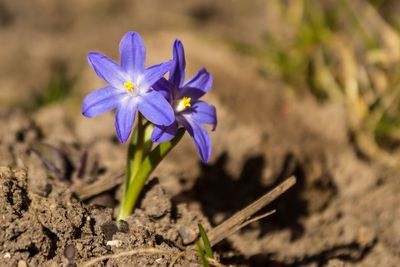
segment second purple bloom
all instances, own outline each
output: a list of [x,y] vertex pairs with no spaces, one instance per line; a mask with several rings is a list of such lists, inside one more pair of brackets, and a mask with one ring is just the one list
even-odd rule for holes
[[212,85],[212,76],[203,68],[193,77],[189,81],[185,83],[185,69],[186,65],[183,44],[178,40],[176,40],[173,47],[173,52],[174,66],[170,72],[168,80],[162,78],[153,86],[155,90],[163,95],[165,99],[169,102],[175,113],[175,121],[169,126],[157,124],[152,134],[152,141],[160,143],[171,140],[176,134],[179,127],[183,126],[187,131],[194,141],[202,161],[206,163],[209,161],[211,154],[211,141],[208,132],[204,129],[202,125],[207,124],[212,126],[213,131],[217,125],[216,111],[215,107],[199,99],[211,89]]

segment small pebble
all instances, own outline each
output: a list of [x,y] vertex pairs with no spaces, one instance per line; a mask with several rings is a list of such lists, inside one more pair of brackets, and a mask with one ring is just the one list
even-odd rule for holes
[[11,258],[11,254],[8,252],[6,252],[3,257],[5,258],[3,259],[10,259]]
[[182,239],[182,243],[185,245],[189,244],[193,242],[194,242],[197,237],[197,234],[195,230],[183,226],[178,229],[179,235],[180,235]]
[[109,240],[111,241],[107,241],[106,245],[111,247],[115,246],[114,247],[118,248],[122,246],[123,242],[120,240]]

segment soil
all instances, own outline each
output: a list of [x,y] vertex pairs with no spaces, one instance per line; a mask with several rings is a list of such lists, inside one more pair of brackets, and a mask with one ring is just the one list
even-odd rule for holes
[[[0,38],[8,41],[0,51],[0,104],[0,253],[0,266],[74,266],[107,255],[130,252],[96,262],[93,266],[167,266],[184,248],[193,244],[198,222],[210,229],[267,192],[291,174],[299,179],[294,188],[262,211],[277,210],[274,215],[250,225],[216,246],[215,250],[222,264],[245,266],[400,266],[400,179],[398,171],[389,169],[359,156],[350,138],[344,107],[336,103],[320,103],[308,94],[297,95],[282,81],[261,75],[254,59],[236,53],[220,40],[246,38],[251,42],[259,42],[261,30],[248,24],[259,25],[265,19],[258,0],[242,9],[235,0],[231,6],[208,0],[198,3],[174,1],[159,15],[161,1],[148,1],[138,4],[120,0],[116,6],[103,1],[97,6],[75,0],[68,7],[49,1],[38,1],[37,5],[16,1],[0,2],[0,14],[6,14],[1,22]],[[111,111],[95,119],[86,119],[79,114],[82,96],[103,84],[85,63],[85,54],[93,48],[115,57],[119,38],[128,30],[140,31],[145,40],[151,63],[169,57],[172,40],[178,36],[185,44],[189,75],[205,65],[214,76],[214,86],[207,100],[217,106],[219,125],[212,135],[213,155],[209,165],[201,164],[190,139],[186,137],[158,168],[146,186],[135,213],[124,223],[114,223],[115,211],[121,191],[120,185],[125,166],[126,145],[119,144],[115,136]],[[66,68],[64,75],[72,79],[78,77],[67,100],[38,108],[28,113],[17,107],[16,103],[27,103],[47,85],[54,62],[61,62]],[[176,261],[175,266],[200,266],[196,254],[188,253]],[[113,182],[105,191],[82,196],[82,189],[107,181]],[[50,21],[40,20],[33,14],[39,10],[48,16]],[[29,46],[20,40],[21,36],[33,41]],[[62,16],[50,16],[58,10],[65,10]],[[148,17],[158,16],[160,22],[148,21]],[[131,9],[137,16],[125,17]]]
[[[84,264],[86,260],[95,258],[100,255],[113,254],[128,250],[132,251],[142,248],[157,248],[159,252],[135,254],[131,257],[116,257],[112,259],[101,260],[93,265],[98,266],[141,266],[148,265],[167,266],[172,260],[183,248],[183,244],[192,243],[196,237],[196,228],[199,223],[210,229],[207,219],[199,212],[188,210],[184,204],[173,206],[156,179],[150,181],[145,191],[140,208],[136,209],[134,214],[125,221],[115,222],[112,215],[112,209],[93,204],[85,205],[74,196],[69,185],[61,181],[44,178],[48,181],[43,191],[32,192],[28,184],[31,177],[26,169],[0,167],[0,187],[1,227],[0,246],[2,253],[0,260],[0,266],[74,266]],[[176,261],[175,266],[197,266],[198,258],[192,253]],[[35,176],[31,183],[38,183]]]

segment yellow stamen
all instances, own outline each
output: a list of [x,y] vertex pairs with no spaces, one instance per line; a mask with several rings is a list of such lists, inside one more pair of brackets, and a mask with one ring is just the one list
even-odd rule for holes
[[182,111],[185,109],[189,107],[191,107],[191,98],[189,97],[183,97],[178,103],[177,107],[176,108],[177,112]]
[[127,91],[133,91],[134,89],[134,84],[132,82],[128,81],[124,83],[124,85]]

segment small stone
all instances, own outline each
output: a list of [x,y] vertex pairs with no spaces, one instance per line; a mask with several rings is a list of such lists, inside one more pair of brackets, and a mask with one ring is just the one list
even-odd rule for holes
[[194,242],[197,237],[197,233],[194,230],[187,227],[180,227],[178,231],[179,231],[179,235],[181,236],[183,245],[186,245],[191,243]]
[[11,258],[11,254],[8,252],[6,252],[3,257],[5,259],[10,259]]
[[115,247],[118,248],[122,246],[123,242],[120,240],[109,240],[111,241],[107,241],[106,245],[111,247]]
[[22,260],[19,260],[17,266],[18,267],[27,267],[28,266],[26,262]]

